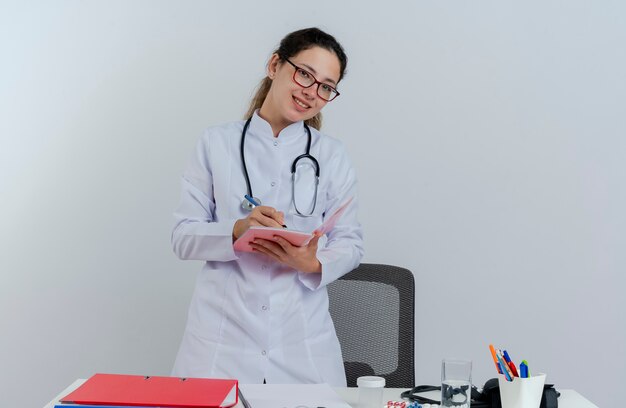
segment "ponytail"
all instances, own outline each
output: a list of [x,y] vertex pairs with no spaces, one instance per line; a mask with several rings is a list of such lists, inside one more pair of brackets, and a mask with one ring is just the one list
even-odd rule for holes
[[269,77],[265,77],[259,84],[255,94],[252,99],[249,107],[245,115],[244,119],[250,118],[257,109],[260,109],[271,87],[272,81]]

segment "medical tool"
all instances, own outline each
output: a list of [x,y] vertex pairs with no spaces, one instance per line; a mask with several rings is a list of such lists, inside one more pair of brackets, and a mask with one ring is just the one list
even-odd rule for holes
[[[305,153],[295,158],[291,166],[292,182],[292,201],[297,214],[304,217],[311,217],[314,211],[317,201],[317,193],[319,181],[320,169],[318,161],[310,154],[310,150],[312,138],[310,128],[305,123],[304,126],[308,135],[308,141]],[[310,212],[306,213],[301,212],[296,204],[295,189],[296,168],[299,161],[304,159],[308,159],[314,164],[315,170],[315,188],[313,205]],[[250,211],[257,205],[261,205],[261,200],[253,196],[249,177],[246,164],[244,150],[246,133],[252,118],[249,118],[244,125],[241,138],[240,151],[247,188],[247,198],[245,195],[241,205],[245,210]]]

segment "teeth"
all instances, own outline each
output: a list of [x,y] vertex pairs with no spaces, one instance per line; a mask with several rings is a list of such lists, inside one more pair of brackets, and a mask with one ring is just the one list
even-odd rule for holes
[[310,108],[308,107],[310,106],[306,105],[300,101],[296,98],[294,98],[294,99],[298,105],[304,108]]

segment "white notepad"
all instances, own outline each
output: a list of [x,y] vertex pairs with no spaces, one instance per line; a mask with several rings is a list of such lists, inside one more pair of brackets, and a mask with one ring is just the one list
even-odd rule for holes
[[239,387],[249,404],[253,408],[275,408],[305,406],[310,407],[345,408],[351,408],[329,385],[325,384],[240,384]]

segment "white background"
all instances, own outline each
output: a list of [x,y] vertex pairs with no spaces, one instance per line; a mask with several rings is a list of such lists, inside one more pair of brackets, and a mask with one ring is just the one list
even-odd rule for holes
[[179,176],[204,127],[241,118],[272,50],[287,32],[315,24],[337,36],[349,55],[348,75],[340,86],[342,97],[326,107],[324,131],[345,141],[360,177],[361,219],[366,233],[366,262],[396,264],[413,270],[417,281],[416,383],[438,383],[441,357],[462,357],[474,360],[474,382],[479,384],[496,375],[487,344],[509,349],[514,359],[527,359],[536,372],[543,371],[559,388],[574,388],[599,406],[618,406],[625,379],[626,163],[626,4],[620,0],[446,1],[364,2],[360,1],[58,1],[0,1],[0,398],[6,407],[39,407],[76,379],[98,372],[168,375],[182,334],[198,262],[180,262],[171,251],[169,237],[179,193]]

